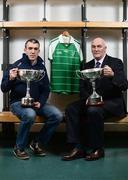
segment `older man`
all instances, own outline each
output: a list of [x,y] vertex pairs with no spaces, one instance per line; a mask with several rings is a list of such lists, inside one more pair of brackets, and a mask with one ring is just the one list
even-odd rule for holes
[[[122,92],[128,89],[128,85],[127,80],[124,73],[123,63],[120,59],[112,57],[106,54],[107,47],[105,42],[103,38],[98,37],[93,40],[91,44],[91,48],[94,59],[84,64],[84,69],[88,69],[92,68],[97,67],[97,65],[103,69],[101,78],[96,80],[96,92],[102,96],[104,104],[100,105],[86,105],[87,99],[92,93],[92,86],[88,79],[81,80],[80,85],[80,100],[76,101],[69,105],[66,109],[67,131],[67,141],[71,146],[71,150],[67,154],[63,156],[62,160],[68,161],[69,160],[73,160],[79,158],[84,158],[88,161],[96,160],[101,158],[105,156],[104,149],[104,120],[109,117],[116,116],[121,117],[126,115],[126,109],[124,101]],[[82,133],[82,138],[80,137]]]

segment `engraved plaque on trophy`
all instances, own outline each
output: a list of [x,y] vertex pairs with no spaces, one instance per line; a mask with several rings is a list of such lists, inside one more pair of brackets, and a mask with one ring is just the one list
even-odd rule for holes
[[92,69],[88,69],[80,71],[79,70],[76,72],[79,77],[79,78],[83,79],[87,79],[88,78],[92,84],[93,92],[88,98],[86,104],[89,105],[93,105],[91,106],[96,105],[102,105],[103,103],[102,96],[101,96],[96,92],[95,87],[95,80],[98,78],[100,78],[102,72],[102,68],[90,68]]
[[27,86],[26,92],[26,96],[21,99],[21,105],[24,107],[32,107],[34,102],[34,100],[30,95],[30,82],[33,81],[38,81],[42,79],[45,75],[45,71],[44,70],[40,70],[26,69],[19,69],[18,72],[18,78],[21,80],[26,82]]

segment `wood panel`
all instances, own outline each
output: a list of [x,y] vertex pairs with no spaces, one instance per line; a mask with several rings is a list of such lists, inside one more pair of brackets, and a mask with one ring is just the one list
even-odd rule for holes
[[71,21],[72,22],[68,21],[60,21],[56,22],[58,21],[53,21],[47,22],[49,21],[43,22],[44,21],[38,22],[22,22],[22,21],[20,22],[10,21],[0,22],[0,27],[5,28],[20,28],[18,29],[23,28],[80,28],[84,27],[91,28],[104,28],[115,29],[128,28],[128,23],[127,21],[123,22],[111,22],[105,21],[107,22],[103,21],[96,22],[90,21],[86,22],[78,21],[75,22]]
[[[12,122],[17,123],[21,121],[14,115],[10,112],[8,111],[3,111],[5,112],[0,112],[0,122]],[[37,116],[36,119],[36,123],[42,123],[44,119],[43,117]]]
[[103,21],[95,22],[89,21],[91,22],[86,22],[86,25],[85,26],[89,28],[104,28],[115,29],[128,28],[128,22],[109,22],[105,21],[107,22]]
[[85,27],[85,23],[83,22],[69,22],[65,21],[61,22],[46,22],[48,21],[44,22],[20,22],[6,21],[8,22],[4,22],[3,25],[4,28],[47,28],[45,27],[52,28],[63,28],[67,27],[72,28],[80,28]]

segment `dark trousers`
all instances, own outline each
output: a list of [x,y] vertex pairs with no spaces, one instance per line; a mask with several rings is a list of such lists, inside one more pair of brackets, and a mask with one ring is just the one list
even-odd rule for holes
[[80,101],[76,101],[69,105],[68,106],[66,109],[66,117],[67,135],[67,139],[68,143],[75,144],[79,144],[84,143],[85,146],[95,149],[104,147],[104,119],[110,116],[111,116],[104,108],[104,106],[87,106],[83,104],[84,103]]

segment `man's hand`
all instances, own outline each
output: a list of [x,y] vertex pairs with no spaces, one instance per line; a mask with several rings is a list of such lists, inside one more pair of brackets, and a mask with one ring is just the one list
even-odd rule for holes
[[14,80],[17,76],[17,74],[18,68],[14,68],[10,70],[9,73],[9,80]]
[[114,75],[114,73],[112,69],[110,69],[112,68],[107,65],[105,65],[103,69],[103,75],[109,77],[113,77]]
[[33,107],[34,105],[34,107],[39,109],[41,105],[40,102],[34,102]]

